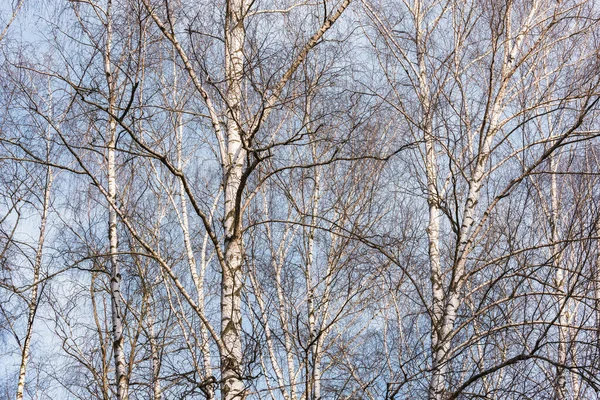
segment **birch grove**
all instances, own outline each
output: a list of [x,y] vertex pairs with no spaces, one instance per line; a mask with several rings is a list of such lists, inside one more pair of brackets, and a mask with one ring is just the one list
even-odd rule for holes
[[16,0],[0,7],[0,397],[10,399],[271,399],[276,400],[365,399],[596,399],[600,394],[600,177],[598,144],[600,100],[600,5],[594,0],[392,0],[300,0],[59,0],[51,2]]

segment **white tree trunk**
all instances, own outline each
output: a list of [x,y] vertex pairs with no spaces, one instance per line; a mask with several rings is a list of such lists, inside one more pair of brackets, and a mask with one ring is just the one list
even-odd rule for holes
[[52,171],[50,166],[47,166],[46,173],[46,178],[44,190],[40,228],[38,239],[38,244],[35,256],[32,287],[29,301],[27,327],[26,334],[23,342],[16,396],[16,400],[22,400],[24,391],[27,367],[30,355],[30,347],[33,330],[33,326],[38,306],[38,299],[40,272],[42,264],[43,248],[45,239],[46,229],[50,198],[50,194],[52,182]]
[[552,265],[555,271],[555,284],[557,291],[556,298],[560,315],[559,316],[559,327],[558,329],[559,335],[557,361],[559,365],[556,367],[555,400],[562,400],[566,399],[566,380],[564,368],[561,366],[566,364],[567,356],[566,341],[569,335],[568,330],[568,319],[566,307],[565,278],[565,274],[561,264],[561,247],[558,243],[559,239],[559,233],[558,229],[559,219],[559,207],[560,209],[557,176],[558,157],[555,156],[550,159],[551,177],[551,185],[550,189],[551,205],[551,230],[552,254],[553,260]]
[[432,361],[432,375],[429,387],[429,398],[439,400],[443,394],[445,386],[444,378],[445,372],[445,357],[447,349],[444,340],[446,333],[444,329],[444,302],[445,298],[443,276],[439,248],[440,220],[439,197],[437,183],[438,176],[437,171],[437,161],[432,123],[430,91],[425,62],[424,34],[421,25],[423,17],[420,2],[416,2],[414,11],[416,30],[419,99],[421,104],[421,111],[423,115],[422,127],[425,144],[425,166],[427,185],[428,221],[427,229],[430,275],[432,294],[431,339]]
[[118,256],[117,213],[114,207],[116,203],[116,169],[115,160],[116,138],[116,120],[109,115],[115,115],[115,83],[112,74],[111,56],[112,36],[112,0],[107,2],[107,14],[106,25],[107,33],[104,60],[104,65],[109,97],[108,101],[109,121],[107,129],[107,136],[108,140],[107,147],[107,172],[109,205],[108,209],[109,217],[109,227],[108,231],[110,251],[110,289],[113,344],[113,352],[115,364],[115,376],[117,400],[128,400],[128,387],[124,349],[123,324],[123,315],[121,305],[121,296],[120,287],[121,277]]
[[225,32],[225,65],[227,89],[226,95],[227,111],[227,158],[224,162],[225,199],[224,210],[225,264],[222,274],[221,303],[221,336],[223,347],[221,357],[222,398],[225,400],[245,398],[242,365],[241,320],[242,263],[243,259],[241,228],[242,219],[241,206],[242,187],[241,183],[247,152],[242,143],[243,135],[240,110],[242,98],[242,89],[241,85],[244,65],[244,49],[245,35],[244,18],[247,6],[243,0],[230,0],[227,2]]
[[[205,296],[204,295],[204,262],[201,266],[202,269],[199,275],[196,267],[198,267],[194,253],[191,239],[189,231],[189,218],[187,208],[188,207],[184,185],[182,180],[179,180],[181,214],[181,218],[180,222],[182,230],[184,243],[188,264],[197,295],[198,312],[204,313]],[[213,385],[207,383],[212,376],[211,359],[209,343],[209,336],[205,326],[203,324],[199,327],[202,344],[201,349],[205,371],[204,376],[205,381],[204,392],[209,400],[214,398],[214,390]],[[177,146],[178,168],[183,171],[182,143],[183,141],[183,126],[181,125],[176,128],[178,132],[177,137]]]
[[287,304],[287,299],[283,291],[282,272],[282,268],[285,262],[285,258],[282,241],[277,253],[277,260],[274,261],[275,279],[276,278],[278,306],[277,308],[280,321],[283,328],[283,339],[285,350],[289,380],[290,390],[290,400],[297,400],[296,381],[296,371],[293,354],[293,338],[288,325],[290,324],[286,308]]
[[149,334],[149,341],[151,353],[152,376],[152,380],[153,400],[162,400],[162,389],[159,376],[160,372],[161,363],[159,353],[159,348],[156,339],[154,328],[154,318],[152,314],[153,310],[149,310],[148,324],[149,328],[148,330]]
[[[500,85],[489,113],[486,117],[487,129],[481,129],[480,144],[472,173],[469,182],[469,189],[465,203],[458,241],[457,255],[452,273],[453,278],[448,287],[446,293],[440,292],[445,297],[444,306],[436,333],[438,340],[435,344],[434,359],[434,371],[430,387],[430,399],[441,400],[443,396],[443,382],[450,345],[451,334],[454,327],[460,302],[461,290],[466,270],[466,263],[473,244],[473,229],[476,223],[475,218],[481,190],[488,172],[487,165],[490,157],[492,142],[499,129],[501,116],[505,106],[504,102],[510,79],[515,72],[516,58],[520,51],[524,35],[530,29],[529,24],[536,14],[538,8],[534,4],[519,31],[514,41],[506,40],[504,44],[504,51],[502,65],[499,76]],[[507,37],[513,37],[511,13],[512,1],[508,1],[506,5],[507,9],[504,22],[504,29]],[[434,286],[434,298],[436,290]]]
[[[317,340],[315,306],[315,286],[313,283],[312,270],[314,267],[314,251],[315,227],[318,209],[319,199],[319,189],[320,175],[316,167],[314,180],[315,185],[312,197],[312,210],[308,232],[308,236],[307,257],[305,275],[307,309],[308,327],[308,349],[306,364],[306,399],[320,399],[320,373]],[[310,364],[311,359],[313,364],[311,371]]]
[[[120,268],[118,259],[117,216],[115,210],[109,207],[109,231],[110,253],[110,288],[113,341],[113,348],[115,363],[115,376],[117,388],[117,399],[124,400],[128,399],[128,393],[126,371],[126,364],[124,352],[123,321],[123,316],[121,306],[121,302],[120,283],[121,279]],[[108,158],[108,192],[112,202],[115,203],[116,197],[115,162],[115,153],[114,142],[116,132],[114,121],[110,122],[111,139],[109,143]]]

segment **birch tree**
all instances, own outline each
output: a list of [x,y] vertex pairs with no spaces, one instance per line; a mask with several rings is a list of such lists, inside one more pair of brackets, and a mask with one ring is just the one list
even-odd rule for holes
[[[425,144],[415,158],[424,172],[422,187],[429,210],[427,233],[428,260],[431,277],[430,299],[427,305],[431,321],[431,375],[429,379],[429,399],[456,398],[463,388],[457,375],[449,369],[458,351],[453,343],[462,328],[468,326],[457,322],[459,308],[474,279],[482,289],[494,283],[483,284],[477,277],[478,248],[488,239],[494,216],[527,176],[536,170],[555,151],[569,141],[586,135],[587,122],[597,107],[597,75],[594,53],[584,51],[588,36],[598,27],[576,16],[589,15],[591,4],[582,2],[568,4],[545,2],[496,4],[416,1],[404,3],[401,14],[386,15],[375,5],[363,2],[375,32],[371,38],[373,44],[379,51],[378,56],[390,85],[390,96],[386,98],[404,119],[417,139]],[[521,131],[546,113],[560,113],[563,123],[559,132],[542,130],[535,136],[516,138],[513,133]],[[482,372],[467,380],[468,385],[497,369],[481,367]],[[544,88],[539,96],[528,94],[530,85]],[[442,242],[443,228],[450,234],[450,240]],[[537,351],[534,345],[527,355],[515,356],[527,358]],[[582,84],[577,84],[569,78],[578,75]],[[521,170],[509,170],[514,160]],[[584,46],[575,54],[571,50],[574,46]],[[503,178],[500,171],[507,171],[509,178]],[[403,84],[411,88],[408,92],[401,89]],[[510,357],[500,364],[510,365]]]
[[[23,304],[11,300],[0,307],[4,321],[18,347],[19,361],[15,392],[9,396],[22,400],[26,391],[28,367],[31,363],[34,336],[39,309],[43,307],[43,295],[50,269],[45,258],[47,258],[46,238],[49,230],[54,175],[51,164],[52,156],[51,132],[46,123],[34,114],[23,112],[22,99],[15,95],[18,90],[9,92],[5,98],[7,110],[3,121],[2,132],[15,130],[34,143],[29,149],[42,164],[28,158],[27,154],[12,144],[21,140],[18,135],[3,135],[2,142],[3,155],[0,161],[6,173],[2,188],[1,242],[2,278],[0,285],[3,296],[13,297]],[[51,112],[52,106],[52,93],[48,89],[46,94],[41,94],[44,80],[38,81],[29,75],[29,83],[35,90],[34,96],[41,102],[40,106]],[[11,116],[19,116],[29,121],[29,126],[25,128],[13,124]],[[24,234],[23,229],[29,224],[34,232],[31,236]],[[35,394],[36,390],[32,385],[31,392]],[[20,110],[13,113],[10,108]]]
[[[205,214],[196,207],[196,212],[201,219],[213,242],[221,270],[220,331],[218,345],[220,354],[221,388],[223,399],[245,398],[244,375],[242,356],[242,335],[241,296],[243,281],[243,246],[242,242],[246,183],[253,170],[277,143],[272,143],[276,136],[271,136],[271,140],[261,144],[257,140],[272,111],[282,99],[283,92],[298,68],[305,60],[308,54],[341,15],[350,2],[346,1],[335,6],[332,12],[324,15],[322,23],[293,56],[291,63],[284,65],[284,75],[274,77],[276,84],[264,87],[265,94],[255,93],[264,97],[264,101],[254,106],[244,91],[252,88],[247,73],[250,47],[246,37],[246,28],[252,24],[251,17],[262,13],[271,14],[271,10],[259,11],[250,10],[253,4],[242,1],[228,1],[225,5],[224,22],[222,34],[224,56],[221,70],[216,73],[224,78],[222,87],[208,88],[206,84],[211,79],[207,72],[195,65],[197,61],[190,58],[175,28],[177,24],[173,16],[173,4],[166,3],[164,9],[157,9],[148,2],[144,2],[147,11],[158,28],[174,48],[197,93],[207,110],[210,123],[217,142],[223,189],[223,239],[219,242]],[[192,189],[186,186],[185,175],[175,168],[170,168],[182,181],[188,197]],[[214,94],[220,93],[224,101],[215,101]]]
[[3,384],[11,397],[96,398],[323,399],[593,398],[600,390],[598,355],[598,220],[597,121],[600,77],[597,52],[598,8],[594,0],[479,1],[427,0],[391,2],[232,0],[217,1],[84,0],[51,3],[37,10],[15,2],[6,20],[12,26],[0,35],[2,66],[0,126],[0,199],[1,331],[9,346]]

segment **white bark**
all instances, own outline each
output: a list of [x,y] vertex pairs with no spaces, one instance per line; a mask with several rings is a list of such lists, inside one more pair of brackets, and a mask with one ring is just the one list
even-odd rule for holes
[[306,296],[308,319],[308,349],[307,357],[313,362],[312,371],[309,367],[310,363],[308,358],[306,361],[306,397],[312,399],[320,399],[320,373],[317,337],[315,307],[314,303],[315,299],[315,284],[313,283],[312,270],[314,267],[314,254],[315,226],[317,219],[320,194],[320,176],[318,168],[315,168],[314,186],[312,198],[312,206],[310,222],[308,229],[307,258],[305,269],[305,281],[307,294]]
[[[595,263],[595,272],[593,288],[594,292],[595,314],[596,324],[596,328],[597,332],[600,332],[600,239],[596,244],[596,249],[597,253]],[[600,238],[600,221],[598,221],[595,226],[595,230],[596,236]]]
[[2,41],[8,32],[9,29],[12,24],[15,20],[19,11],[23,5],[25,1],[23,0],[19,0],[17,4],[13,8],[8,21],[3,29],[0,33],[0,42]]
[[22,347],[21,359],[16,396],[16,400],[22,400],[24,391],[27,367],[30,356],[30,348],[34,322],[38,306],[38,296],[40,281],[40,275],[42,263],[43,249],[45,239],[50,197],[50,193],[53,179],[51,167],[48,165],[46,171],[46,176],[43,199],[41,220],[37,247],[35,257],[33,275],[33,282],[29,300],[28,313],[27,328]]
[[102,400],[110,400],[110,384],[108,375],[108,371],[111,363],[109,359],[109,351],[107,348],[104,332],[104,325],[101,323],[98,311],[98,306],[96,300],[96,281],[98,278],[97,273],[93,273],[91,279],[89,292],[91,301],[94,323],[98,339],[101,357],[101,369],[98,374],[97,381],[101,381]]
[[242,80],[244,65],[244,51],[245,33],[244,20],[247,10],[247,6],[244,0],[228,0],[227,4],[225,30],[225,56],[227,119],[226,123],[227,145],[226,160],[223,160],[224,168],[225,203],[224,207],[225,265],[222,272],[221,303],[221,339],[224,347],[221,354],[222,396],[224,400],[245,398],[242,365],[241,316],[242,265],[243,257],[241,229],[242,218],[241,207],[241,198],[243,189],[241,180],[243,175],[247,152],[243,145],[243,132],[241,126]]
[[263,298],[263,295],[260,284],[256,278],[255,273],[250,273],[250,278],[255,291],[256,299],[260,311],[265,333],[265,338],[269,359],[276,377],[280,392],[285,400],[291,400],[285,389],[287,385],[281,368],[277,359],[277,351],[274,344],[272,333],[269,321],[269,314]]
[[[443,376],[450,346],[451,333],[454,327],[460,302],[461,291],[466,270],[467,259],[474,241],[473,229],[476,223],[476,211],[484,181],[489,172],[487,166],[491,152],[491,146],[494,138],[500,128],[500,117],[505,107],[504,103],[510,80],[515,71],[516,65],[516,58],[519,53],[525,33],[530,29],[529,24],[535,16],[537,11],[537,5],[535,1],[530,11],[514,40],[505,40],[502,65],[499,77],[500,85],[492,104],[491,109],[485,120],[487,128],[481,130],[480,146],[475,161],[475,165],[469,180],[469,189],[465,203],[458,241],[458,249],[452,279],[445,295],[444,310],[437,335],[439,340],[436,344],[438,355],[434,357],[434,365],[437,361],[438,367],[434,371],[430,388],[430,399],[440,400],[443,398],[442,377],[437,377],[436,370]],[[512,0],[506,3],[507,10],[505,14],[504,27],[506,37],[512,38]]]
[[285,295],[283,288],[282,275],[282,268],[285,261],[285,253],[283,249],[283,240],[277,253],[277,258],[274,262],[275,276],[277,288],[278,310],[278,314],[281,325],[283,329],[284,342],[290,389],[290,400],[297,400],[296,377],[296,371],[293,354],[293,339],[292,334],[290,331],[290,322],[286,308],[288,300]]
[[[182,230],[185,249],[189,268],[196,291],[197,297],[198,312],[204,313],[205,296],[204,295],[204,273],[205,263],[201,264],[201,272],[199,275],[197,270],[198,266],[196,260],[193,249],[189,229],[189,218],[187,208],[188,207],[185,189],[181,178],[179,182],[180,197],[181,215],[180,222]],[[208,383],[208,379],[212,377],[211,357],[209,343],[209,336],[205,325],[199,327],[202,342],[201,349],[204,366],[204,383]],[[178,168],[183,171],[182,145],[183,139],[183,126],[179,120],[179,126],[176,127],[177,131],[177,146]],[[206,384],[205,389],[205,393],[208,399],[214,398],[214,389],[212,384]]]
[[117,400],[128,400],[128,385],[124,349],[122,300],[120,289],[121,276],[118,255],[117,214],[115,209],[117,188],[116,181],[116,167],[115,163],[116,143],[116,120],[110,115],[115,115],[116,110],[115,85],[111,62],[112,30],[112,0],[107,2],[106,21],[106,41],[104,59],[104,68],[108,89],[108,96],[109,120],[107,128],[107,166],[108,194],[109,208],[108,206],[109,220],[108,232],[110,251],[110,289],[113,344],[113,353],[115,365],[115,379]]
[[432,375],[429,387],[429,398],[439,400],[443,394],[445,386],[444,382],[446,355],[448,348],[445,338],[447,332],[444,323],[444,303],[445,297],[442,266],[440,256],[439,240],[440,234],[440,219],[441,215],[439,205],[437,162],[435,137],[433,133],[430,99],[431,93],[428,80],[425,62],[425,36],[422,25],[424,16],[421,2],[417,1],[415,5],[414,14],[416,30],[415,34],[417,49],[418,89],[418,95],[421,106],[422,120],[422,128],[425,145],[425,168],[427,185],[428,223],[427,229],[430,275],[432,294],[431,320],[432,324],[431,335],[432,367]]
[[551,185],[550,189],[551,205],[550,225],[551,229],[552,257],[552,265],[555,271],[555,284],[557,292],[556,297],[559,313],[559,335],[557,361],[559,365],[556,369],[555,396],[555,400],[562,400],[566,399],[566,383],[565,370],[561,366],[566,364],[567,360],[567,356],[566,341],[569,335],[568,320],[566,307],[565,274],[561,264],[562,259],[559,241],[559,211],[560,207],[558,185],[556,172],[559,160],[559,157],[552,157],[550,161],[551,177]]
[[155,333],[154,328],[154,319],[151,310],[148,317],[148,324],[149,340],[151,355],[152,377],[152,382],[153,400],[162,400],[162,389],[159,376],[160,372],[161,364],[159,353],[159,347],[157,342]]

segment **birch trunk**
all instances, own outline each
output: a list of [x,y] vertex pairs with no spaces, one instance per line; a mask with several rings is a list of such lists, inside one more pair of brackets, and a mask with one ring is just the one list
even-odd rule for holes
[[221,352],[222,398],[225,400],[246,398],[242,372],[241,314],[242,264],[243,257],[242,250],[241,222],[242,216],[240,206],[242,188],[241,181],[247,152],[242,143],[241,114],[242,89],[241,84],[244,65],[244,49],[245,35],[244,18],[247,6],[243,0],[229,0],[227,4],[225,30],[225,66],[227,90],[225,95],[227,106],[227,158],[224,162],[224,179],[225,193],[224,208],[225,264],[222,274],[221,303],[221,338],[224,347]]
[[47,166],[41,219],[39,236],[38,237],[38,244],[35,256],[33,282],[29,301],[27,327],[26,333],[23,344],[16,396],[16,400],[22,400],[24,391],[27,367],[30,355],[30,347],[33,330],[33,326],[38,306],[39,283],[46,229],[52,181],[52,171],[50,166]]
[[559,239],[558,231],[559,215],[559,198],[557,176],[558,157],[552,157],[550,161],[551,174],[551,185],[550,189],[551,205],[551,219],[550,223],[551,227],[552,253],[552,266],[555,271],[555,283],[557,292],[556,299],[559,311],[559,335],[557,361],[559,365],[556,367],[555,400],[564,400],[566,397],[566,383],[565,372],[563,366],[567,360],[566,340],[568,336],[568,323],[565,306],[565,275],[561,265],[561,249],[558,243]]
[[93,314],[94,323],[98,339],[100,344],[99,348],[101,356],[101,367],[100,376],[102,396],[102,400],[110,400],[111,395],[110,384],[108,374],[111,363],[109,359],[110,355],[106,345],[107,342],[104,335],[104,326],[100,321],[100,317],[98,311],[98,306],[96,300],[96,281],[98,278],[98,273],[94,272],[91,277],[90,288],[90,297]]
[[113,344],[113,352],[115,364],[115,375],[117,400],[128,400],[128,385],[126,371],[126,361],[124,353],[123,320],[120,287],[121,277],[118,256],[117,213],[114,207],[116,203],[116,167],[115,163],[116,137],[116,120],[110,116],[115,114],[115,85],[112,73],[111,57],[112,35],[112,0],[107,2],[107,15],[106,24],[107,34],[104,58],[104,65],[109,97],[108,102],[109,120],[107,130],[107,172],[109,205],[108,209],[109,217],[109,227],[108,232],[110,251],[110,289]]
[[[596,245],[596,249],[597,253],[595,263],[595,276],[593,289],[594,291],[595,315],[595,326],[598,337],[600,337],[600,241],[597,241]],[[595,225],[595,233],[597,237],[600,237],[600,220]]]
[[151,311],[148,318],[149,334],[149,341],[151,353],[152,367],[152,380],[153,400],[162,400],[162,389],[159,378],[161,363],[160,361],[159,350],[154,329],[154,318]]
[[[316,326],[316,319],[314,302],[315,300],[315,288],[313,284],[312,270],[314,263],[314,245],[316,217],[318,211],[319,197],[319,188],[320,174],[316,168],[315,177],[315,185],[312,200],[312,212],[308,235],[308,249],[305,279],[307,295],[308,330],[309,328],[306,368],[306,399],[320,399],[320,372],[318,356]],[[309,358],[312,360],[313,366],[312,370],[309,369]]]
[[275,263],[275,276],[277,288],[278,310],[279,317],[283,331],[285,349],[290,389],[290,400],[297,400],[296,387],[296,371],[293,354],[293,338],[290,332],[288,315],[286,310],[287,300],[283,290],[282,273],[282,267],[285,261],[284,252],[282,246],[278,252],[278,258]]
[[432,360],[432,368],[433,372],[429,389],[429,399],[440,399],[444,389],[444,372],[445,346],[443,346],[445,332],[443,328],[444,298],[443,277],[441,267],[439,244],[440,224],[439,226],[440,213],[437,195],[437,170],[434,139],[429,125],[425,131],[426,159],[427,189],[427,195],[429,219],[427,228],[431,285],[433,301],[432,308],[432,328],[431,332]]
[[[319,211],[321,174],[319,168],[315,166],[314,171],[314,186],[311,198],[312,208],[311,206],[310,223],[308,229],[307,258],[306,264],[305,279],[307,294],[307,310],[308,328],[309,330],[306,366],[306,399],[320,399],[321,395],[321,375],[319,351],[319,337],[317,333],[316,325],[317,321],[315,307],[315,286],[313,283],[312,271],[314,267],[314,252],[317,217]],[[312,105],[310,99],[307,99],[305,113],[304,124],[307,128],[307,132],[311,135],[313,134],[310,119]],[[312,143],[311,150],[313,159],[317,160],[317,153],[316,144]],[[313,363],[312,368],[309,374],[309,356]]]
[[[485,178],[488,172],[487,165],[490,157],[492,142],[499,129],[501,116],[505,107],[504,103],[510,79],[515,72],[517,56],[520,52],[524,36],[537,12],[537,4],[535,1],[530,11],[515,37],[514,41],[506,40],[504,44],[504,53],[499,78],[499,87],[496,95],[486,116],[487,128],[483,124],[480,130],[480,143],[473,171],[469,181],[469,187],[458,237],[457,250],[452,272],[452,279],[446,292],[441,294],[445,297],[443,311],[439,311],[441,319],[437,331],[438,341],[435,345],[434,360],[434,372],[430,386],[430,399],[441,400],[443,396],[444,386],[443,377],[450,347],[451,334],[454,328],[460,301],[461,290],[466,270],[466,263],[473,244],[473,229],[476,223],[475,219],[477,206]],[[513,37],[512,30],[512,1],[507,1],[504,19],[504,32],[507,37]],[[492,96],[492,86],[488,96]]]
[[444,302],[445,296],[443,284],[443,277],[439,246],[440,224],[440,215],[437,181],[437,159],[435,149],[435,137],[433,133],[430,99],[430,90],[426,73],[424,35],[421,24],[423,19],[421,7],[421,3],[417,1],[415,12],[416,39],[417,47],[418,79],[418,96],[421,104],[423,117],[422,128],[425,144],[425,166],[427,186],[428,220],[427,230],[430,274],[432,297],[432,319],[431,339],[432,361],[432,375],[429,387],[429,399],[441,399],[444,389],[445,362],[446,346],[444,346]]
[[[187,208],[188,206],[183,182],[179,180],[181,215],[181,225],[188,264],[197,295],[198,312],[204,313],[205,296],[204,295],[204,273],[205,263],[201,263],[201,273],[198,275],[196,258],[193,251],[191,238],[189,231],[189,218]],[[201,325],[199,328],[202,341],[201,353],[202,353],[205,372],[204,377],[205,388],[204,391],[208,400],[214,398],[214,390],[213,385],[208,383],[212,376],[211,360],[208,333],[205,326]],[[178,168],[183,171],[182,143],[183,141],[183,127],[179,120],[177,128],[177,146]],[[182,118],[179,114],[177,118]]]
[[[115,368],[117,391],[117,399],[124,400],[128,399],[128,393],[124,349],[123,324],[123,316],[121,306],[121,301],[120,284],[121,280],[120,267],[117,254],[118,250],[117,225],[117,214],[111,207],[109,210],[109,226],[110,260],[111,273],[110,284],[111,310],[113,338],[113,348],[115,363]],[[116,202],[115,158],[115,141],[116,131],[114,121],[110,121],[109,128],[111,136],[108,153],[108,192],[112,203]]]

